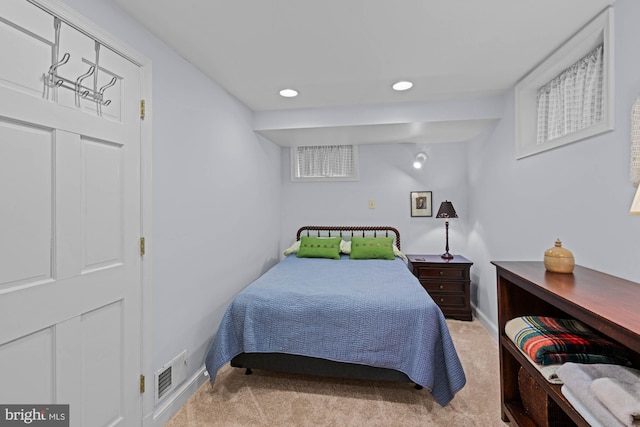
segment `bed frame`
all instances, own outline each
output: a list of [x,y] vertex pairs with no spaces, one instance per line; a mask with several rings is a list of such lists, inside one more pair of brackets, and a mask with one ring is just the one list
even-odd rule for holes
[[295,240],[299,240],[302,235],[309,237],[313,235],[315,237],[340,237],[346,240],[350,237],[394,237],[396,246],[400,250],[401,248],[399,231],[396,228],[387,226],[304,226],[298,229]]
[[[260,369],[300,374],[316,375],[333,377],[406,382],[412,382],[406,374],[396,370],[349,363],[336,362],[325,359],[280,353],[242,353],[232,359],[230,363],[232,367],[246,369],[246,375],[252,374],[252,369]],[[351,237],[394,237],[396,246],[400,251],[400,234],[396,228],[387,226],[304,226],[297,231],[296,240],[300,240],[300,236],[335,237],[341,237],[347,241]],[[423,388],[416,384],[417,389]]]

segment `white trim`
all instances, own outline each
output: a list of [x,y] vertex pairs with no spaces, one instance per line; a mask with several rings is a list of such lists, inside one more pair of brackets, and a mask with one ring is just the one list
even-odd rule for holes
[[[154,251],[152,203],[152,160],[153,156],[152,137],[152,121],[153,113],[152,90],[152,68],[151,61],[145,61],[141,67],[142,77],[142,95],[145,102],[145,117],[141,124],[141,232],[145,240],[145,254],[142,260],[142,335],[142,372],[149,381],[153,378],[153,332],[154,328],[153,317],[153,257]],[[143,396],[143,403],[142,414],[143,420],[152,412],[155,404],[153,393],[147,391]]]
[[[153,305],[152,290],[152,258],[153,250],[152,227],[152,74],[151,60],[147,57],[103,30],[96,24],[58,0],[26,0],[34,5],[61,19],[67,24],[122,56],[139,67],[141,74],[141,95],[145,102],[145,119],[141,121],[141,172],[141,233],[145,238],[146,252],[142,261],[142,270],[141,333],[142,337],[141,348],[141,374],[145,375],[148,387],[152,387],[153,371],[152,350],[153,322],[152,309]],[[150,418],[154,407],[153,392],[148,389],[142,397],[141,420],[140,425],[148,425],[145,420]]]
[[497,326],[492,322],[490,320],[484,313],[485,312],[480,311],[478,306],[471,302],[471,307],[476,318],[481,323],[491,336],[497,343],[499,339],[499,335]]
[[640,215],[640,186],[639,186],[635,194],[630,210],[630,214],[635,215]]
[[[179,388],[166,398],[168,399],[153,412],[152,421],[152,427],[163,427],[170,419],[205,382],[209,380],[209,378],[205,366],[202,366],[194,375]],[[145,427],[147,424],[148,420],[145,420]]]
[[[515,141],[515,157],[518,159],[590,137],[614,129],[614,44],[613,40],[614,32],[613,8],[609,6],[582,28],[560,47],[525,76],[515,87],[516,130]],[[570,134],[541,144],[537,143],[537,126],[536,97],[538,89],[575,63],[601,43],[604,45],[603,94],[603,117],[601,121],[593,125]]]
[[102,29],[96,24],[58,0],[26,0],[49,13],[58,17],[67,24],[82,33],[108,47],[112,50],[136,65],[142,67],[150,63],[150,60],[145,56]]

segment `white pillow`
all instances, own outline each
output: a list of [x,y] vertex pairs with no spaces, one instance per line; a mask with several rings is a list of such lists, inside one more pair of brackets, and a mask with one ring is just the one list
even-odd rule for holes
[[393,245],[393,249],[394,255],[404,260],[404,261],[408,261],[408,260],[405,254],[402,253],[397,247],[398,246]]
[[283,252],[284,255],[287,256],[291,254],[297,253],[300,248],[300,243],[302,243],[298,240],[292,245]]

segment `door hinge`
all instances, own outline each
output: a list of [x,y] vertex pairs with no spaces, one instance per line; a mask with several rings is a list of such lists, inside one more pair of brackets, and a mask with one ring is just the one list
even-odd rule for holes
[[144,375],[140,375],[140,392],[141,394],[145,392],[145,377]]
[[140,100],[140,119],[145,119],[145,100]]
[[145,239],[146,238],[142,237],[140,239],[140,254],[141,256],[145,255]]

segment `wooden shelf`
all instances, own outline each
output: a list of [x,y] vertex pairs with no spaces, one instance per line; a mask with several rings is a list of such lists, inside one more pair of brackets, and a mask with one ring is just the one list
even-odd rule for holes
[[[510,354],[536,381],[564,412],[568,414],[578,427],[589,427],[589,424],[576,412],[571,404],[565,398],[561,391],[561,385],[549,383],[521,352],[512,341],[512,340],[505,335],[503,335],[500,340],[501,346],[507,350]],[[521,406],[523,405],[518,402]]]
[[631,353],[633,366],[640,366],[640,316],[635,303],[640,293],[640,284],[579,266],[575,267],[573,274],[550,273],[546,271],[542,262],[510,262],[492,262],[497,268],[499,345],[500,361],[502,419],[518,426],[535,426],[533,419],[525,410],[518,384],[518,373],[521,367],[525,370],[546,395],[545,402],[550,399],[569,417],[574,426],[585,427],[590,426],[562,394],[560,385],[549,383],[530,361],[503,332],[506,322],[516,317],[529,315],[571,318],[579,320],[610,339],[628,348]]
[[509,419],[513,422],[519,426],[526,427],[537,427],[534,421],[529,417],[520,401],[511,401],[504,404],[503,409],[507,414]]

